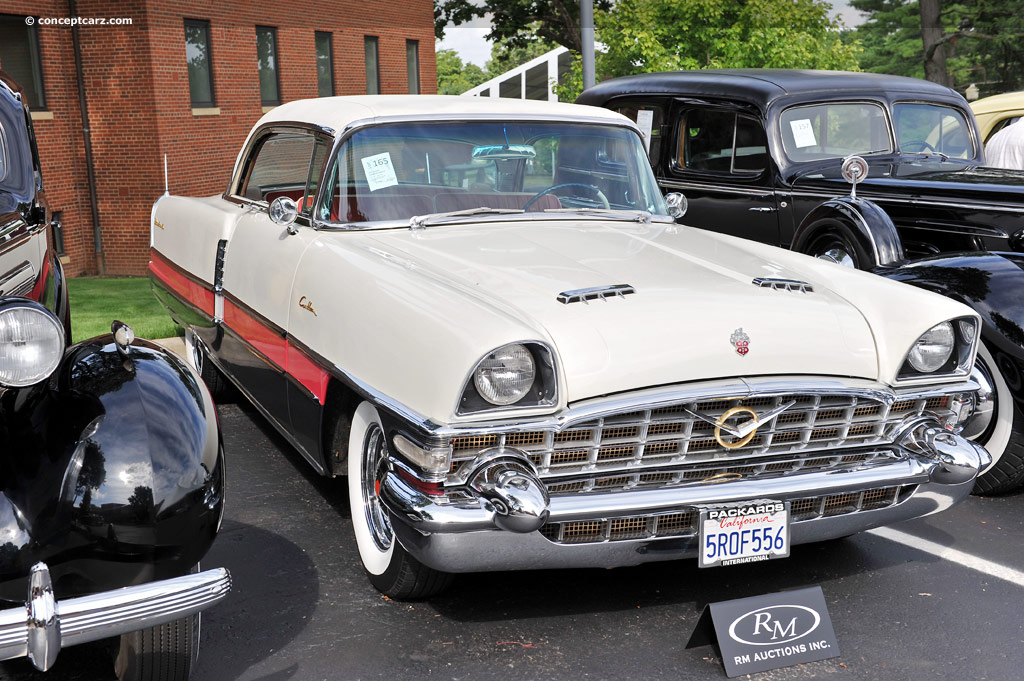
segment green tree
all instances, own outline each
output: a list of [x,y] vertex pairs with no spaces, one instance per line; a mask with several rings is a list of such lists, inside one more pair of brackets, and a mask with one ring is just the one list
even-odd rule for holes
[[450,49],[436,51],[436,63],[438,87],[438,94],[458,95],[485,81],[490,77],[483,69],[469,62],[464,63],[455,51]]
[[[1024,13],[1020,12],[1020,0],[962,0],[956,3],[933,0],[923,3],[913,0],[852,0],[852,6],[868,15],[868,20],[854,32],[864,48],[862,67],[871,71],[921,77],[951,85],[962,92],[969,83],[977,83],[982,96],[1024,88]],[[929,30],[922,30],[922,16],[931,17]],[[922,34],[927,34],[929,43],[926,50]]]
[[[581,48],[581,33],[579,19],[579,4],[576,0],[455,0],[434,0],[435,36],[443,39],[445,26],[463,24],[475,18],[490,15],[492,20],[492,29],[486,38],[495,43],[502,41],[511,47],[519,47],[538,38],[549,43],[564,46],[579,53]],[[595,15],[609,11],[612,7],[612,0],[594,0]]]
[[505,38],[492,42],[491,57],[485,66],[488,78],[500,75],[556,48],[558,45],[542,38],[514,41]]

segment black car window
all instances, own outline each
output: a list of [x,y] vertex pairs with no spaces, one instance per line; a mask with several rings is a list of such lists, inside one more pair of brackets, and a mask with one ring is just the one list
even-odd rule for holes
[[681,118],[680,132],[677,162],[679,166],[691,170],[738,174],[759,173],[767,167],[767,147],[765,134],[760,122],[754,117],[709,109],[693,109],[684,113]]
[[887,122],[883,108],[877,104],[865,102],[836,102],[831,103],[792,107],[784,111],[779,118],[784,150],[789,159],[798,162],[843,157],[854,154],[886,153],[893,151]]
[[[662,107],[645,103],[632,103],[617,104],[613,110],[628,117],[639,125],[645,132],[649,123],[650,127],[650,133],[649,140],[645,138],[645,143],[648,148],[648,154],[653,167],[657,167],[660,160],[662,126],[664,122],[664,117]],[[641,111],[645,120],[641,121]]]
[[897,138],[901,151],[911,153],[940,154],[953,158],[973,158],[974,152],[969,127],[963,114],[955,108],[931,103],[914,102],[912,103],[896,103],[893,108],[893,115]]
[[304,195],[309,174],[314,142],[314,136],[300,132],[270,133],[257,143],[251,152],[242,186],[239,189],[239,195],[252,200],[270,202],[281,196],[287,196],[299,203]]

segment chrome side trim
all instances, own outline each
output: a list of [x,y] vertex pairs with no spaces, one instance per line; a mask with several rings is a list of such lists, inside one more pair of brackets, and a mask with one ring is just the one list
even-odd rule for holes
[[694,189],[734,194],[761,196],[774,196],[774,190],[768,189],[760,189],[740,187],[730,187],[712,183],[690,182],[663,179],[659,178],[658,183],[662,188],[679,189]]
[[611,297],[623,297],[627,295],[636,293],[635,288],[627,284],[616,284],[564,291],[555,296],[560,303],[567,304],[581,302],[588,304],[590,300],[606,300]]
[[[935,206],[953,208],[965,208],[975,210],[995,210],[1003,212],[1024,213],[1024,207],[1001,204],[988,203],[981,201],[974,203],[958,202],[912,198],[904,198],[881,194],[869,194],[862,191],[858,198],[883,203],[888,202],[922,206]],[[800,197],[833,199],[843,196],[838,193],[818,192],[794,189],[790,191],[790,195]]]
[[752,284],[761,288],[769,288],[773,290],[781,290],[808,293],[813,292],[813,286],[807,282],[798,280],[779,278],[763,278],[759,277],[752,280]]
[[222,600],[231,589],[231,578],[227,569],[219,568],[195,574],[58,601],[54,601],[47,567],[41,563],[33,567],[30,582],[29,601],[23,608],[12,608],[0,611],[0,660],[28,656],[35,667],[43,671],[53,664],[59,649],[151,627],[195,614]]

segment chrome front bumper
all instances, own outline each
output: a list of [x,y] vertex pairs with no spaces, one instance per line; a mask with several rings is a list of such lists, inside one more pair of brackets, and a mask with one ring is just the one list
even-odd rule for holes
[[0,660],[27,656],[36,668],[45,671],[52,666],[61,648],[89,642],[155,626],[195,614],[217,603],[226,596],[231,586],[231,577],[226,569],[218,568],[195,574],[58,601],[54,597],[47,565],[38,562],[32,569],[29,582],[29,593],[25,607],[0,610]]
[[[983,448],[955,434],[923,423],[905,437],[904,459],[859,470],[830,471],[678,487],[549,497],[542,481],[527,473],[519,473],[507,481],[515,497],[546,500],[542,509],[535,503],[521,507],[522,514],[510,521],[517,509],[491,487],[470,484],[473,499],[456,502],[422,493],[397,474],[388,474],[381,489],[381,500],[391,513],[392,525],[400,543],[424,564],[442,571],[455,572],[566,567],[616,567],[653,561],[695,557],[699,538],[692,536],[581,544],[561,544],[550,541],[537,531],[545,523],[606,519],[693,509],[699,506],[758,499],[788,500],[899,485],[917,486],[912,496],[890,507],[795,522],[791,526],[792,544],[826,540],[945,510],[970,495],[976,475],[992,458]],[[481,469],[473,477],[487,478],[487,472]],[[503,465],[499,459],[486,465]]]

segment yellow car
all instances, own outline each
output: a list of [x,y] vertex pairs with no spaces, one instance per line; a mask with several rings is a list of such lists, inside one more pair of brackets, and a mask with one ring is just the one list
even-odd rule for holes
[[976,118],[982,139],[985,145],[994,133],[1024,116],[1024,91],[1018,91],[986,97],[973,102],[970,105]]

